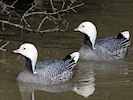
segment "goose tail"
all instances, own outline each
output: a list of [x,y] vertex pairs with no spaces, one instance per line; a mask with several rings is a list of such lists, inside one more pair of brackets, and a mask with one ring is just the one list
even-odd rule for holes
[[121,39],[124,38],[128,40],[129,40],[130,36],[130,35],[129,31],[125,31],[123,32],[122,32],[117,35],[117,39]]
[[78,62],[79,56],[80,55],[79,52],[75,52],[71,54],[66,56],[63,60],[70,63],[75,63],[76,64]]

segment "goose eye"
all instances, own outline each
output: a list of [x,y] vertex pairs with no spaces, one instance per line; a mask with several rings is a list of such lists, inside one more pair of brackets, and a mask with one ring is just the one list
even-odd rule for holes
[[27,48],[22,48],[25,50]]
[[84,27],[83,25],[82,27]]

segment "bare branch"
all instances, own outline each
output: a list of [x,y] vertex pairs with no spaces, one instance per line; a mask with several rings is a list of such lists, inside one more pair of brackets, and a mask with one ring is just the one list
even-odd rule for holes
[[65,31],[67,31],[69,23],[67,22],[66,24]]
[[48,20],[53,20],[56,25],[58,20],[56,17],[52,16],[49,16],[52,18]]
[[18,1],[19,0],[15,0],[11,6],[13,7]]
[[3,51],[7,51],[7,50],[3,48],[9,44],[9,41],[7,42],[3,45],[0,47],[0,50]]
[[[44,10],[45,11],[34,11],[34,10],[37,5],[37,4],[32,5],[23,15],[22,17],[15,12],[13,11],[20,19],[20,23],[18,24],[10,22],[11,16],[9,8],[14,8],[14,6],[17,2],[19,0],[15,0],[13,4],[10,6],[11,5],[7,5],[1,1],[0,0],[0,5],[2,9],[2,11],[9,13],[8,21],[2,20],[0,20],[0,21],[2,24],[2,29],[5,30],[5,24],[7,24],[18,28],[22,30],[22,31],[25,30],[32,32],[37,32],[42,33],[49,32],[60,31],[64,32],[68,30],[67,29],[69,24],[67,21],[68,20],[63,20],[62,18],[65,14],[67,12],[71,10],[75,12],[78,12],[74,9],[81,6],[85,3],[83,3],[73,6],[74,2],[71,2],[71,4],[65,8],[65,4],[66,4],[65,0],[63,0],[62,7],[60,10],[58,10],[54,7],[53,0],[50,0],[51,7],[53,11],[52,12],[48,12]],[[26,18],[31,16],[34,15],[41,15],[45,16],[38,25],[37,29],[32,29],[31,27],[32,23],[28,23],[28,20],[27,22]],[[51,22],[51,21],[55,23],[54,24],[58,27],[51,29],[40,30],[42,26],[46,19]],[[59,28],[58,26],[60,26],[63,25],[63,27],[64,29]],[[59,25],[60,23],[61,25]],[[25,23],[22,23],[23,22]]]
[[50,0],[50,2],[53,12],[56,12],[56,9],[53,4],[53,0]]
[[47,15],[46,11],[42,11],[44,12],[33,12],[25,14],[23,17],[28,17],[32,15],[42,15],[46,14]]
[[77,12],[74,8],[73,10],[72,8],[73,12],[77,13]]
[[49,16],[47,16],[43,18],[37,29],[37,31],[39,31],[43,23],[48,17]]
[[20,23],[24,20],[25,16],[38,4],[34,4],[36,5],[32,5],[23,15],[21,19],[21,22]]
[[18,28],[26,30],[32,32],[37,32],[41,33],[50,32],[59,31],[59,28],[51,29],[49,29],[41,31],[28,28],[21,25],[12,23],[7,21],[0,20],[0,22],[13,26],[18,27]]
[[63,1],[62,8],[63,11],[65,4],[65,0],[61,0]]
[[81,3],[81,4],[73,6],[74,7],[69,7],[65,9],[61,10],[51,13],[47,13],[46,11],[40,12],[33,12],[25,14],[24,18],[25,17],[27,17],[33,15],[56,15],[60,13],[66,12],[73,9],[81,6],[85,4],[83,3]]
[[0,48],[3,48],[9,44],[9,41],[2,46]]
[[29,27],[30,27],[30,25],[26,20],[24,17],[23,21],[24,19],[25,24]]
[[73,4],[75,2],[70,2],[72,3],[67,7],[70,8]]

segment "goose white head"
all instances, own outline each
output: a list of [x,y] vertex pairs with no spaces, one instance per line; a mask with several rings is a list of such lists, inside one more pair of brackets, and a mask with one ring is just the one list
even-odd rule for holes
[[94,47],[97,33],[97,31],[95,25],[91,22],[88,21],[81,23],[78,27],[74,29],[74,31],[78,31],[85,34],[89,37],[92,44],[92,48],[95,49]]
[[34,74],[36,74],[35,69],[35,67],[37,59],[38,53],[36,48],[33,44],[27,43],[22,44],[19,48],[19,49],[13,51],[14,53],[18,53],[30,59],[32,64],[32,70]]

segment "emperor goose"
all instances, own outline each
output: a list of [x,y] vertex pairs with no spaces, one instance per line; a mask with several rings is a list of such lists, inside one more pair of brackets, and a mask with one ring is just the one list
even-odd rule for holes
[[71,79],[74,73],[74,67],[76,64],[79,58],[79,53],[77,52],[75,52],[67,56],[62,60],[52,60],[41,62],[37,64],[36,64],[38,53],[36,48],[33,44],[27,43],[23,43],[19,48],[19,49],[13,51],[14,53],[23,55],[24,56],[26,60],[22,70],[18,76],[17,78],[18,82],[33,83],[48,84],[55,84],[59,83],[64,82]]
[[73,30],[78,31],[84,34],[84,40],[82,46],[79,51],[80,55],[80,58],[85,60],[100,61],[107,61],[123,58],[125,57],[127,53],[127,49],[130,44],[130,43],[129,39],[130,35],[128,31],[125,31],[120,33],[115,37],[104,38],[102,39],[96,40],[97,32],[95,25],[91,22],[88,21],[81,23],[78,27]]

